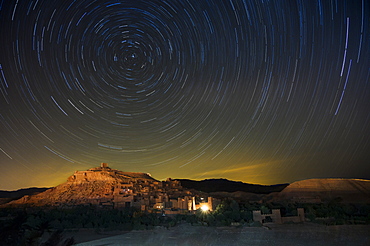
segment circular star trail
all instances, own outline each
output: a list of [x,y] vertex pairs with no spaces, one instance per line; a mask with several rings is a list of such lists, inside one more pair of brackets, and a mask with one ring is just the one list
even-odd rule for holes
[[0,44],[2,48],[0,56],[0,141],[1,189],[13,189],[32,186],[51,186],[60,183],[75,170],[85,170],[105,161],[118,170],[150,173],[156,178],[188,178],[199,179],[220,177],[254,183],[271,184],[317,177],[343,177],[370,178],[369,78],[370,74],[370,4],[366,1],[302,1],[186,0],[178,1],[62,0],[4,1],[0,2]]

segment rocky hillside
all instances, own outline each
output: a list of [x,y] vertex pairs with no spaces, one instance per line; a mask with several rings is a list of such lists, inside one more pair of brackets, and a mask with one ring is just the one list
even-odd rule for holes
[[336,199],[343,202],[360,203],[370,203],[370,180],[352,179],[307,179],[309,180],[298,181],[293,183],[289,185],[275,196],[275,200],[288,200],[298,202],[327,202]]
[[174,193],[176,191],[180,192],[181,188],[178,182],[161,182],[153,178],[148,173],[142,173],[124,172],[109,168],[105,163],[100,167],[92,168],[86,171],[77,171],[64,183],[38,194],[30,196],[25,196],[20,199],[7,203],[6,206],[17,206],[21,205],[28,206],[64,206],[68,207],[78,205],[85,205],[108,206],[116,207],[133,206],[136,201],[144,200],[138,205],[145,205],[144,198],[148,200],[150,195],[154,198],[160,196],[163,200],[164,195],[163,191],[170,185]]

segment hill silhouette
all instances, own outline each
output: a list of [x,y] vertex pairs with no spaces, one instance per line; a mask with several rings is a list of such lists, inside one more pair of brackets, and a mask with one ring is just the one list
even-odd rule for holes
[[354,203],[370,203],[370,180],[354,179],[326,178],[328,179],[309,179],[295,182],[289,185],[283,190],[277,194],[275,194],[275,200],[286,200],[298,202],[325,202],[330,201],[334,199],[339,199],[340,201]]
[[274,192],[279,192],[289,185],[289,184],[264,185],[251,184],[238,181],[232,181],[225,179],[209,179],[198,181],[186,179],[175,179],[179,181],[184,188],[191,189],[209,193],[214,192],[234,192],[241,191],[249,193],[262,194],[268,194]]
[[26,195],[31,196],[31,195],[35,195],[45,191],[50,188],[39,188],[33,187],[31,188],[27,188],[21,189],[14,191],[10,191],[0,190],[0,205],[20,198]]
[[31,188],[27,188],[21,189],[14,191],[10,191],[0,190],[0,198],[11,198],[16,199],[24,196],[25,195],[32,195],[40,193],[50,188],[41,188],[33,187]]

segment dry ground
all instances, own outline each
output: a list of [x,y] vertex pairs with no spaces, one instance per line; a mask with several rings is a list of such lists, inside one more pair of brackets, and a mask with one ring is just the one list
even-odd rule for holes
[[[292,245],[296,246],[303,245],[319,245],[328,246],[333,245],[337,246],[344,245],[370,245],[370,225],[355,225],[327,226],[309,223],[304,224],[289,224],[279,225],[271,224],[266,227],[245,227],[241,228],[225,227],[192,226],[188,224],[182,224],[172,228],[157,228],[153,230],[122,232],[118,235],[113,236],[109,235],[96,235],[93,231],[77,232],[73,234],[68,233],[66,236],[73,236],[76,240],[77,245],[83,246],[108,245],[148,245],[152,246],[159,245],[223,245],[278,245],[287,246]],[[109,232],[112,234],[116,234],[120,232]]]

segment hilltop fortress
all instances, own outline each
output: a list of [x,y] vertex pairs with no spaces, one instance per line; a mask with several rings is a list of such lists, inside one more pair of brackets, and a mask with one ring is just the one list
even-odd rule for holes
[[101,163],[102,166],[89,169],[86,171],[76,171],[73,175],[68,178],[68,182],[72,182],[79,183],[93,181],[115,181],[118,179],[126,181],[132,181],[136,179],[146,180],[151,181],[158,181],[153,178],[147,173],[125,172],[110,168],[107,163]]
[[89,205],[104,208],[116,208],[135,207],[143,211],[160,210],[167,214],[184,213],[195,210],[201,207],[213,210],[219,204],[218,200],[211,197],[204,197],[201,193],[191,190],[184,189],[181,185],[179,181],[168,179],[165,181],[159,181],[153,178],[147,173],[125,172],[110,168],[107,163],[101,163],[100,167],[92,168],[86,171],[76,171],[73,175],[68,178],[66,182],[39,194],[32,196],[26,196],[18,200],[11,202],[7,205],[14,206],[22,205],[27,206],[46,206],[69,207],[80,205]]

